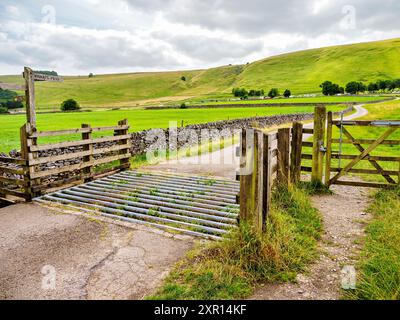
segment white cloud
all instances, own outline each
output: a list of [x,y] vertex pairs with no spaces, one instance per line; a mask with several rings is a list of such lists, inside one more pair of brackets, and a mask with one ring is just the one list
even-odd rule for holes
[[[378,4],[375,0],[283,0],[279,1],[265,0],[201,0],[56,0],[18,1],[4,0],[0,7],[0,47],[8,49],[0,51],[0,73],[20,72],[24,64],[43,69],[54,69],[65,74],[81,74],[89,72],[119,72],[203,68],[231,63],[243,63],[275,54],[310,48],[400,36],[400,0],[380,0]],[[349,4],[355,7],[356,29],[340,28],[343,17],[343,6]],[[42,23],[42,8],[46,5],[54,5],[57,25]]]

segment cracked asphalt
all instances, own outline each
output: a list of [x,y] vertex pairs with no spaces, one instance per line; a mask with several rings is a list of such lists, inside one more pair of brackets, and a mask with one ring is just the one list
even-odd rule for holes
[[194,239],[187,236],[169,234],[143,226],[129,225],[98,217],[91,217],[68,213],[62,214],[35,204],[20,204],[0,209],[0,300],[9,299],[65,299],[69,300],[134,299],[142,299],[153,292],[159,286],[174,264],[181,259],[194,244]]

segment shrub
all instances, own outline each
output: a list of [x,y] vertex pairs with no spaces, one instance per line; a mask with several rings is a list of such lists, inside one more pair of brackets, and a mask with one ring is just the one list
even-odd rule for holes
[[0,114],[8,114],[9,113],[7,108],[6,108],[2,106],[0,106]]
[[180,109],[187,109],[187,107],[186,103],[183,103],[180,105]]
[[277,88],[273,88],[269,91],[268,96],[269,97],[272,99],[278,96],[279,96],[279,90]]
[[92,74],[91,72],[88,77],[91,78],[95,77],[94,76],[93,72]]
[[322,93],[327,96],[329,95],[330,96],[342,93],[344,93],[344,88],[339,86],[338,84],[333,83],[330,81],[326,81],[320,85],[320,88],[322,88]]
[[184,76],[182,76],[181,79],[182,81],[186,81],[186,77]]
[[61,104],[61,110],[64,111],[71,111],[80,110],[80,106],[79,106],[78,102],[73,99],[69,99],[65,101]]
[[285,98],[289,98],[291,95],[291,91],[288,89],[286,89],[283,95]]

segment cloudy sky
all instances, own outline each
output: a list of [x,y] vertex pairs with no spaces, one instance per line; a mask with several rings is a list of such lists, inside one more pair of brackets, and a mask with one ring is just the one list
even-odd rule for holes
[[21,0],[17,1],[0,0],[0,74],[13,74],[20,73],[24,64],[40,70],[48,69],[55,70],[62,74],[106,73],[204,68],[229,64],[241,64],[281,53],[323,46],[392,38],[400,36],[400,0],[183,0]]

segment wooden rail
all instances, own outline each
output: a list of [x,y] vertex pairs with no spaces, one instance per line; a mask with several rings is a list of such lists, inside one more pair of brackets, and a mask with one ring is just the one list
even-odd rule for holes
[[[111,168],[100,168],[99,166],[113,163],[118,161],[120,165],[112,166],[111,171],[126,169],[129,167],[130,150],[131,149],[130,136],[128,133],[129,127],[127,120],[122,120],[117,126],[99,127],[93,128],[87,124],[83,124],[81,128],[68,130],[37,132],[27,132],[27,138],[28,142],[27,151],[29,173],[29,177],[32,182],[31,188],[31,197],[38,196],[38,190],[46,190],[41,185],[48,185],[57,186],[57,181],[61,188],[65,185],[67,180],[69,184],[74,182],[78,183],[90,181],[97,175]],[[37,143],[33,144],[28,143],[34,139],[46,137],[62,136],[72,134],[81,134],[81,140],[55,143],[41,145]],[[92,133],[113,131],[113,136],[97,138],[92,138]],[[60,166],[55,165],[60,161],[73,161],[78,159],[80,163]],[[66,153],[58,155],[46,155],[47,152],[51,153],[54,149],[60,149],[65,151]],[[68,172],[72,173],[72,177],[66,178],[61,175]],[[77,147],[77,151],[68,151],[72,147]],[[56,168],[48,168],[47,164],[53,164]],[[109,146],[100,146],[105,143],[113,144]]]
[[0,199],[11,202],[21,200],[25,200],[28,198],[26,190],[28,183],[24,177],[26,170],[27,161],[23,159],[19,158],[5,157],[0,157]]
[[[5,198],[10,196],[29,200],[47,191],[53,191],[57,189],[91,180],[98,176],[129,168],[129,163],[131,144],[127,119],[119,122],[117,126],[99,127],[94,128],[84,123],[81,128],[56,131],[50,131],[38,132],[27,123],[21,129],[21,152],[22,158],[18,159],[14,158],[0,157],[0,197]],[[66,136],[64,135],[81,134],[81,140],[75,141],[59,142],[48,144],[39,144],[38,139],[46,137]],[[92,138],[92,134],[113,131],[113,136]],[[62,154],[52,155],[53,151],[57,152]],[[75,149],[70,150],[71,146]]]

